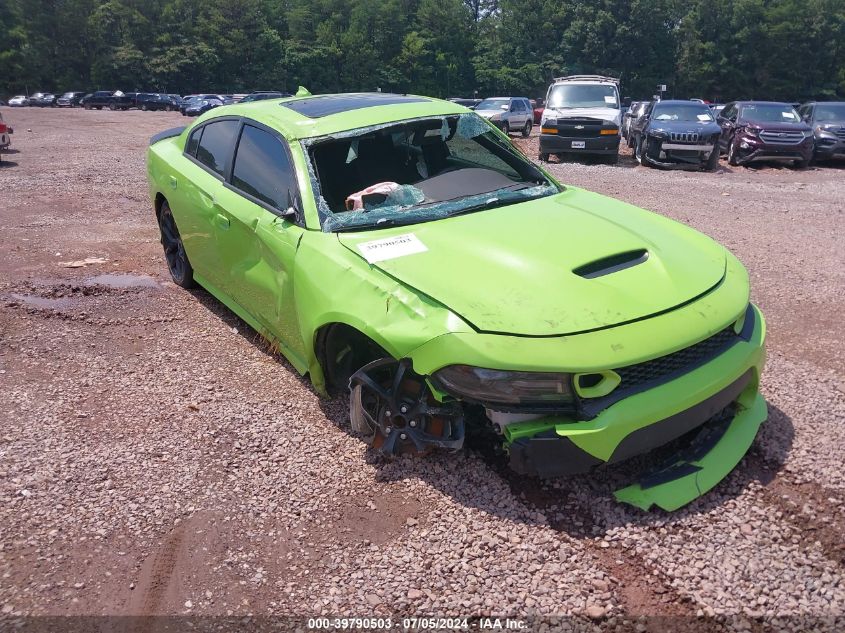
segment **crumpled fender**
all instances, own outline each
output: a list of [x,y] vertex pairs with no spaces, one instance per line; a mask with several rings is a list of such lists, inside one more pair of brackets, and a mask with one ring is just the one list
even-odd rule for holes
[[[295,301],[307,358],[308,371],[315,388],[321,393],[325,393],[324,377],[315,352],[316,335],[321,327],[331,323],[343,323],[360,331],[397,359],[408,356],[411,351],[437,337],[450,332],[472,332],[472,328],[460,318],[434,299],[403,284],[369,264],[348,249],[340,245],[336,234],[308,231],[303,237],[297,256],[295,287]],[[323,270],[341,271],[327,284]],[[328,256],[334,262],[326,262]]]

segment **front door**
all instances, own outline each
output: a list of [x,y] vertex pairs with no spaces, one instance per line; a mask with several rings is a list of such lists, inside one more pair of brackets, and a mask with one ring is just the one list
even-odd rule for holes
[[302,358],[303,350],[293,299],[293,276],[297,248],[304,229],[297,224],[295,202],[297,191],[295,174],[286,141],[273,131],[248,121],[243,124],[236,150],[230,179],[219,194],[218,201],[223,220],[216,233],[219,265],[225,272],[223,291],[285,347],[285,352]]

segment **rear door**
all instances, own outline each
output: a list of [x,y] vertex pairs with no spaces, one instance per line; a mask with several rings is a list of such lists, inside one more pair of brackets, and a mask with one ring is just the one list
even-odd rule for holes
[[293,287],[295,254],[303,232],[295,171],[287,142],[278,132],[246,118],[241,129],[230,175],[218,198],[219,212],[226,219],[218,226],[217,243],[220,268],[226,272],[222,289],[263,327],[275,335],[290,354],[302,357],[303,348],[293,302]]
[[240,124],[237,118],[212,119],[193,130],[188,138],[181,163],[182,173],[171,176],[170,186],[173,190],[168,198],[189,259],[198,276],[219,289],[223,284],[226,275],[219,265],[217,233],[228,228],[228,220],[219,204],[220,195],[224,189],[223,183],[229,168]]

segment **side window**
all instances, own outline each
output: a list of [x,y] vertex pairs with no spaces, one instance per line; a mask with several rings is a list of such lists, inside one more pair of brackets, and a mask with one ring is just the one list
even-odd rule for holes
[[196,157],[199,162],[205,165],[221,176],[225,173],[227,162],[235,143],[235,138],[240,123],[235,120],[223,120],[205,125],[198,145]]
[[279,210],[285,210],[290,206],[297,189],[295,174],[287,150],[279,138],[265,131],[249,125],[245,125],[237,149],[231,181],[232,185],[247,194]]
[[196,157],[197,148],[204,128],[201,126],[194,130],[190,135],[186,145],[185,152],[191,156]]

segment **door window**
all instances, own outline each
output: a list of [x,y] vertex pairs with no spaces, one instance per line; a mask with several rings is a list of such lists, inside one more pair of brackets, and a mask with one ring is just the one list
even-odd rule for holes
[[204,128],[203,127],[199,127],[192,132],[189,137],[186,147],[185,152],[192,157],[196,157],[197,148]]
[[231,154],[239,124],[237,120],[222,120],[205,125],[197,149],[196,157],[198,161],[216,173],[222,176],[225,171],[228,160]]
[[279,138],[265,131],[250,125],[245,125],[237,148],[231,181],[232,185],[246,194],[278,210],[285,210],[292,205],[297,187],[294,172],[288,152]]

